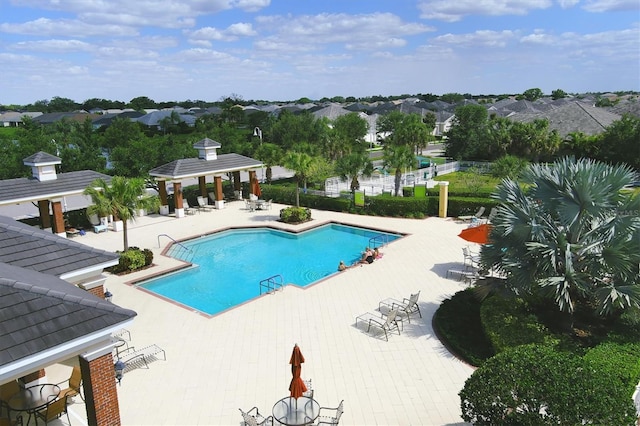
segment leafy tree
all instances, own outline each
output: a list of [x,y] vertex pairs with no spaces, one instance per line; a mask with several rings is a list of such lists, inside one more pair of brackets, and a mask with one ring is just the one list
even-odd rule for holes
[[635,425],[635,408],[627,389],[621,390],[620,382],[609,371],[570,353],[559,352],[549,346],[535,345],[523,345],[498,354],[485,362],[467,380],[460,394],[463,419],[476,425],[555,425],[602,424]]
[[356,113],[350,113],[338,117],[334,120],[330,128],[328,121],[326,124],[329,129],[324,144],[323,155],[332,161],[352,152],[364,152],[366,148],[365,139],[368,129],[368,123]]
[[56,96],[49,101],[47,108],[47,112],[69,112],[77,110],[79,106],[76,102],[70,99]]
[[[270,141],[287,151],[292,149],[301,143],[305,143],[313,147],[318,151],[322,143],[326,130],[326,126],[307,111],[295,115],[286,110],[280,113],[277,120],[272,124],[270,133]],[[314,151],[312,155],[317,154]]]
[[483,285],[516,294],[549,298],[558,309],[565,314],[567,330],[571,330],[576,305],[604,316],[627,308],[640,306],[640,214],[640,196],[620,191],[636,177],[629,167],[609,165],[591,160],[565,158],[551,165],[532,164],[522,172],[522,185],[512,179],[504,179],[493,196],[501,202],[496,216],[492,221],[491,243],[482,247],[481,256],[484,266],[495,270],[501,278],[487,279]]
[[144,136],[139,123],[130,121],[130,120],[124,118],[116,117],[104,132],[102,144],[108,151],[118,146],[126,147],[133,141],[142,139]]
[[424,122],[421,116],[417,114],[406,114],[399,111],[393,111],[385,115],[379,120],[378,126],[381,133],[388,133],[384,140],[385,146],[390,145],[405,145],[410,146],[417,154],[420,149],[426,146],[431,137],[431,129]]
[[96,214],[101,215],[107,212],[113,215],[115,220],[123,220],[123,239],[124,251],[128,250],[129,246],[128,239],[128,228],[127,224],[129,220],[135,220],[137,210],[142,209],[152,211],[157,209],[159,205],[159,201],[157,196],[148,196],[145,189],[145,180],[141,178],[127,178],[119,176],[113,176],[110,186],[104,179],[97,179],[84,191],[85,195],[90,196],[93,204],[87,208],[88,214]]
[[285,167],[295,172],[296,182],[296,207],[300,207],[299,200],[299,188],[301,183],[303,184],[305,189],[308,175],[311,170],[313,162],[313,157],[306,153],[291,151],[285,155],[283,162]]
[[131,108],[137,111],[143,111],[150,108],[156,108],[156,102],[149,98],[145,96],[142,96],[131,99],[128,105]]
[[544,96],[544,95],[541,89],[537,88],[533,88],[529,89],[524,91],[526,92],[523,92],[523,98],[527,100],[533,102],[539,99]]
[[557,89],[552,91],[551,98],[554,100],[566,98],[568,96],[566,92],[560,89]]
[[487,140],[488,130],[488,114],[485,107],[478,105],[467,105],[456,108],[454,123],[446,135],[445,146],[446,156],[458,159],[473,159],[478,158],[479,152],[482,152],[483,143]]
[[614,122],[601,134],[597,137],[598,147],[598,159],[607,162],[618,164],[627,164],[639,171],[640,171],[640,150],[638,144],[640,140],[640,117],[635,117],[628,115],[624,115],[621,119]]
[[266,180],[269,185],[272,180],[272,167],[282,162],[283,152],[277,145],[269,143],[262,143],[255,152],[255,156],[261,161],[263,162],[266,168]]
[[373,166],[368,154],[364,151],[355,151],[339,158],[336,162],[335,167],[336,171],[340,177],[351,181],[350,188],[353,194],[360,186],[357,176],[362,175],[369,176],[373,171]]
[[395,170],[395,195],[399,196],[401,188],[400,189],[401,184],[402,170],[411,167],[415,164],[415,157],[410,146],[406,145],[385,145],[383,163],[385,168]]
[[493,162],[491,166],[491,172],[492,176],[502,179],[506,178],[517,179],[522,171],[527,166],[527,161],[518,157],[511,155],[506,155]]

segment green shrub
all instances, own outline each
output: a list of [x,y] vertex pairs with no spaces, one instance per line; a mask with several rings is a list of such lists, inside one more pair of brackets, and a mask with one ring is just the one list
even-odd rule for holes
[[474,289],[470,288],[455,294],[441,303],[434,316],[433,323],[435,329],[441,339],[452,352],[470,364],[478,366],[494,354],[489,340],[485,337],[480,318],[480,312],[481,300],[474,294]]
[[604,370],[578,356],[565,352],[556,351],[553,347],[535,344],[518,346],[501,353],[488,360],[473,373],[460,393],[462,414],[463,419],[476,425],[578,425],[582,424],[635,425],[635,409],[629,393],[620,391],[621,386]]
[[640,359],[638,355],[640,352],[640,343],[630,343],[622,344],[610,342],[606,342],[588,350],[583,358],[594,367],[606,372],[608,377],[616,382],[620,388],[625,390],[626,394],[632,395],[640,379]]
[[468,197],[450,196],[448,199],[448,205],[447,216],[452,217],[457,217],[463,215],[474,215],[482,205],[488,213],[492,208],[498,205],[497,201],[489,198]]
[[287,223],[302,223],[307,221],[311,219],[311,212],[308,208],[300,207],[288,207],[280,211],[280,218],[282,222]]
[[485,334],[490,341],[495,352],[499,353],[516,346],[532,343],[545,343],[556,344],[558,339],[554,339],[547,329],[530,310],[528,304],[521,298],[507,298],[495,295],[487,298],[483,301],[480,310],[480,317]]
[[153,259],[153,255],[151,251],[147,249],[143,251],[136,247],[131,247],[126,251],[120,252],[119,263],[113,267],[107,268],[107,271],[116,274],[120,274],[135,271],[144,267],[150,265]]

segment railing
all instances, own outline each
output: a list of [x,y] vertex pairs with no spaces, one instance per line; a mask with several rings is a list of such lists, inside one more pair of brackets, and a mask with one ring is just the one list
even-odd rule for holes
[[158,245],[159,249],[161,247],[160,244],[160,237],[164,237],[162,236],[169,238],[173,243],[186,250],[190,252],[193,251],[188,247],[184,246],[184,245],[177,241],[173,238],[166,234],[159,234],[157,237]]
[[368,243],[371,248],[381,247],[387,244],[388,242],[388,235],[381,234],[370,238]]
[[278,289],[282,289],[284,285],[282,275],[274,275],[274,276],[264,279],[260,281],[260,295],[264,294],[263,293],[263,288],[265,291],[265,293],[272,293],[278,290]]

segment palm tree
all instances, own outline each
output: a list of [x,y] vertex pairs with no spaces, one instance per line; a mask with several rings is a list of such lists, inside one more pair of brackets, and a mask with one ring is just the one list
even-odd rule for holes
[[266,182],[270,184],[272,180],[272,167],[278,164],[279,161],[281,161],[283,154],[281,148],[274,144],[268,143],[264,143],[259,146],[254,155],[263,162],[266,168]]
[[286,154],[283,162],[285,167],[294,171],[296,178],[296,207],[300,207],[299,198],[299,187],[301,182],[306,188],[306,179],[313,162],[313,157],[305,153],[291,151]]
[[361,175],[369,176],[373,171],[373,166],[367,152],[361,151],[356,151],[339,158],[336,162],[336,172],[344,179],[351,179],[350,187],[352,194],[360,187],[358,176]]
[[401,178],[403,169],[414,165],[416,160],[411,146],[407,145],[402,145],[390,144],[384,146],[384,167],[388,169],[395,169],[395,195],[398,196],[400,192]]
[[636,174],[627,166],[614,166],[588,159],[577,160],[566,158],[548,166],[539,164],[527,166],[522,175],[525,186],[511,179],[504,179],[494,195],[501,203],[492,222],[491,243],[482,247],[481,256],[484,267],[495,269],[504,279],[488,280],[485,285],[523,295],[534,295],[552,298],[560,311],[566,313],[569,327],[573,325],[573,315],[577,306],[590,307],[603,316],[630,307],[640,307],[640,195],[621,190],[632,181]]
[[142,178],[127,178],[119,176],[114,176],[109,184],[103,179],[97,179],[91,183],[89,187],[85,189],[84,194],[90,196],[93,203],[87,210],[88,214],[109,215],[113,215],[115,220],[123,220],[123,238],[124,252],[129,248],[128,241],[128,231],[127,222],[130,220],[135,220],[137,210],[144,209],[150,211],[157,209],[159,205],[159,201],[157,196],[148,196],[145,189],[145,180]]

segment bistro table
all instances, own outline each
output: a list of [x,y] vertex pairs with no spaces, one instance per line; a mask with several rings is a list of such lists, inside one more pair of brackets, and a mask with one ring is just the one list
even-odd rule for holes
[[319,415],[319,411],[320,407],[318,402],[312,398],[304,397],[295,398],[288,396],[278,401],[273,407],[272,413],[274,419],[281,424],[289,426],[298,426],[312,424]]
[[44,408],[57,399],[57,398],[60,393],[60,387],[56,384],[37,384],[23,389],[9,398],[7,402],[10,411],[18,411],[27,412],[28,414],[27,424],[29,423],[32,414],[34,415],[36,424],[38,424],[36,412]]

